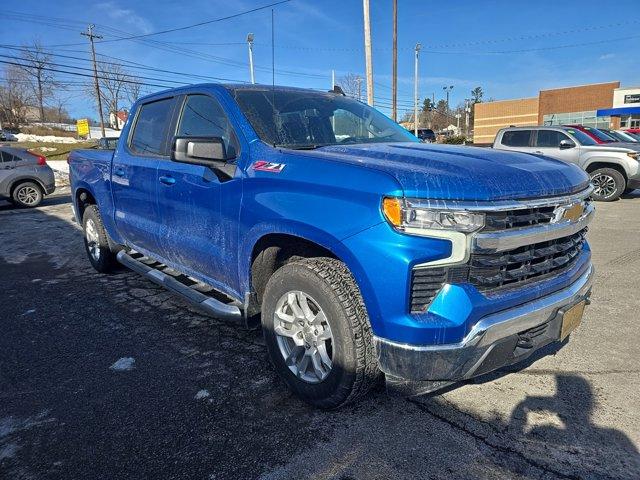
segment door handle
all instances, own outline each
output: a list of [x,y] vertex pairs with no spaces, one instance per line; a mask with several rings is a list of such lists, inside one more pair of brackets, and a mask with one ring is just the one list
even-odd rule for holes
[[114,175],[121,177],[124,177],[125,175],[125,171],[123,168],[117,167],[115,168],[114,169]]
[[541,151],[535,151],[534,153],[541,155],[544,153]]
[[176,183],[176,179],[170,176],[160,176],[159,179],[160,182],[166,185],[172,185]]

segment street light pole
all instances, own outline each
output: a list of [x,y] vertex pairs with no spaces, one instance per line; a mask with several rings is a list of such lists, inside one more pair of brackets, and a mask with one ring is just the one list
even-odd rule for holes
[[253,57],[253,50],[254,34],[250,32],[247,36],[247,40],[249,52],[250,79],[252,84],[255,84],[254,70]]
[[421,44],[417,43],[415,47],[414,77],[414,133],[417,138],[418,135],[418,72],[419,52],[421,48]]
[[392,119],[397,122],[397,0],[393,0],[393,28],[392,51]]
[[363,0],[364,26],[365,53],[366,73],[367,97],[367,103],[372,106],[374,105],[374,91],[373,80],[372,57],[371,31],[370,20],[370,7],[369,9],[370,1],[368,0]]

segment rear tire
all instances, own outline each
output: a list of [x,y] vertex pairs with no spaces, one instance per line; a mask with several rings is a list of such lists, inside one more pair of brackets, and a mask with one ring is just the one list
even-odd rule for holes
[[12,203],[18,207],[27,208],[32,208],[36,207],[41,203],[44,196],[42,189],[37,183],[31,182],[23,182],[14,187],[12,195]]
[[591,181],[595,188],[591,196],[594,200],[607,202],[616,200],[622,195],[626,188],[626,181],[624,177],[619,171],[612,168],[600,168],[590,173]]
[[88,257],[94,269],[101,273],[109,273],[115,270],[118,264],[115,254],[109,246],[108,236],[105,229],[97,206],[93,205],[89,205],[85,210],[83,216],[84,245]]
[[275,272],[268,281],[262,300],[262,326],[269,355],[276,371],[296,395],[309,404],[325,409],[335,408],[356,401],[367,393],[381,375],[375,355],[367,313],[357,285],[344,263],[332,258],[308,258],[286,264]]

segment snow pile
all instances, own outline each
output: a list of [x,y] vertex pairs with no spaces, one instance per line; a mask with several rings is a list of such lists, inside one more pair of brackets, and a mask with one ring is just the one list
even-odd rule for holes
[[201,400],[209,397],[210,396],[210,392],[204,388],[196,393],[195,398],[197,400]]
[[62,137],[50,135],[39,135],[31,134],[19,133],[14,135],[13,136],[20,142],[38,142],[61,143],[65,143],[69,144],[81,142],[80,141],[72,137]]
[[135,363],[135,359],[131,357],[124,357],[119,359],[109,367],[111,370],[118,371],[127,371],[133,369]]

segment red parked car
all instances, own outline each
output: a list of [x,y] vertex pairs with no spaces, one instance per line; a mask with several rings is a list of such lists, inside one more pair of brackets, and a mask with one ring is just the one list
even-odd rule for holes
[[631,128],[623,130],[625,131],[634,134],[638,135],[639,133],[640,135],[640,128]]
[[596,143],[601,144],[606,144],[618,141],[618,140],[599,130],[595,128],[578,125],[565,125],[566,127],[570,127],[583,132],[592,138]]

